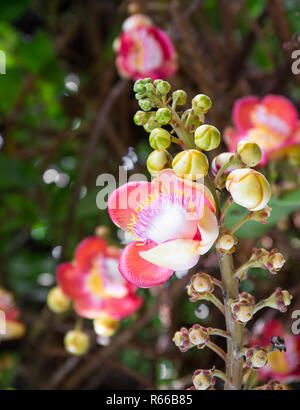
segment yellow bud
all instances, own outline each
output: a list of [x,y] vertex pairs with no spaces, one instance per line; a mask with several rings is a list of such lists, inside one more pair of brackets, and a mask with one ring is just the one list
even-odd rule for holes
[[193,275],[191,279],[191,284],[193,288],[193,290],[199,293],[203,293],[207,292],[211,293],[214,289],[214,286],[210,276],[205,273],[200,273]]
[[174,335],[173,340],[176,346],[178,347],[182,346],[182,342],[183,340],[182,335],[180,331],[177,331]]
[[253,314],[253,309],[252,305],[247,305],[240,307],[240,308],[236,314],[237,320],[242,323],[246,323],[252,318]]
[[189,332],[189,339],[192,344],[197,345],[202,345],[204,342],[205,344],[206,337],[203,333],[199,328],[192,328]]
[[271,269],[276,272],[280,270],[284,264],[285,263],[285,259],[283,255],[281,253],[277,252],[275,253],[270,253],[270,255],[268,259],[268,264],[272,265],[271,266]]
[[62,313],[66,311],[70,308],[71,304],[71,299],[66,296],[63,292],[59,286],[52,288],[49,292],[47,298],[47,304],[50,310],[54,312],[55,313]]
[[207,157],[201,152],[193,149],[183,151],[176,155],[172,163],[173,170],[177,176],[188,179],[193,180],[199,179],[207,175],[209,165]]
[[259,369],[263,367],[267,364],[268,358],[267,352],[264,350],[259,350],[253,354],[251,361],[252,365],[255,369]]
[[194,139],[196,146],[197,146],[201,149],[208,151],[212,150],[218,147],[220,143],[221,139],[220,133],[218,129],[212,125],[207,124],[203,124],[197,128],[194,135]]
[[119,323],[119,322],[115,320],[108,315],[104,314],[95,319],[93,322],[95,333],[100,336],[110,337],[111,336],[115,333],[118,327]]
[[88,351],[89,347],[89,338],[87,334],[79,330],[73,330],[68,332],[67,332],[64,339],[64,344],[67,351],[73,355],[80,355],[84,354]]
[[164,150],[161,151],[155,150],[149,156],[147,160],[147,168],[149,172],[152,176],[156,176],[163,170],[167,168],[170,168],[172,163],[172,157],[168,151]]
[[212,105],[211,99],[206,95],[204,94],[199,94],[195,96],[192,101],[192,107],[195,113],[197,114],[204,113],[204,114],[208,112]]
[[270,199],[271,195],[271,189],[270,185],[264,176],[260,173],[252,169],[248,168],[242,169],[237,169],[231,172],[228,177],[226,181],[226,188],[230,193],[234,201],[241,206],[245,207],[251,211],[255,211],[263,209],[266,205]]
[[162,128],[156,128],[151,131],[149,138],[149,142],[151,147],[155,150],[164,150],[168,148],[170,146],[171,142],[171,137],[170,133],[166,130]]
[[259,164],[261,160],[262,154],[261,150],[258,144],[255,143],[250,141],[245,140],[241,140],[237,145],[236,151],[239,157],[244,164],[250,167],[253,167]]
[[222,234],[217,240],[215,244],[215,245],[218,250],[219,251],[223,253],[231,253],[235,251],[235,246],[237,242],[237,240],[233,235],[229,234]]

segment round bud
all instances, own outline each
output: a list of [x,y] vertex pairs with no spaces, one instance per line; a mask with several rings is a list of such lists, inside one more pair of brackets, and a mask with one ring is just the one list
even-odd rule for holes
[[166,81],[161,80],[155,84],[158,92],[161,94],[166,95],[170,91],[171,87],[171,85]]
[[228,177],[226,181],[226,188],[230,193],[234,201],[241,206],[246,208],[251,211],[255,211],[263,209],[267,204],[270,199],[271,195],[271,189],[270,185],[264,176],[260,173],[252,169],[248,168],[242,169],[237,169],[231,172]]
[[194,111],[196,114],[200,114],[203,113],[203,114],[207,113],[210,108],[211,108],[212,104],[211,100],[207,95],[203,94],[199,94],[195,96],[192,101],[192,107]]
[[164,125],[168,124],[171,120],[172,118],[172,114],[170,110],[171,109],[165,108],[161,108],[157,110],[156,115],[156,119],[159,123]]
[[193,291],[198,293],[200,294],[213,292],[214,288],[214,285],[211,278],[208,274],[200,272],[192,276],[191,281],[191,285],[193,289]]
[[146,111],[150,111],[152,107],[152,104],[150,100],[146,98],[141,98],[143,99],[139,99],[138,103],[142,110]]
[[177,90],[172,93],[173,102],[174,101],[176,101],[176,104],[179,105],[185,105],[186,103],[187,97],[187,93],[183,90]]
[[134,87],[133,88],[134,92],[139,93],[144,93],[146,91],[145,84],[143,79],[141,79],[137,80],[134,84]]
[[149,113],[145,113],[145,112],[140,110],[138,111],[137,111],[133,118],[135,124],[139,126],[144,125],[146,124],[149,118]]
[[254,167],[260,163],[262,157],[262,153],[260,148],[259,145],[253,142],[245,140],[241,140],[237,145],[236,151],[241,161],[246,165],[250,167]]
[[49,292],[47,298],[47,304],[49,308],[49,309],[55,313],[62,313],[68,310],[71,306],[71,299],[66,296],[63,292],[59,286],[52,288]]
[[203,124],[197,128],[194,135],[194,139],[196,146],[197,146],[201,149],[208,151],[212,150],[218,147],[220,143],[221,139],[220,133],[218,129],[212,125],[207,124]]
[[151,147],[156,150],[164,150],[166,149],[170,146],[171,142],[171,137],[170,133],[162,128],[156,128],[151,131],[149,138],[149,142]]
[[183,151],[176,155],[172,163],[173,170],[177,176],[188,179],[192,180],[196,180],[203,177],[207,175],[209,165],[207,157],[201,152],[193,149]]
[[209,370],[196,370],[192,378],[194,386],[196,390],[207,390],[211,388],[215,383],[215,379],[212,372]]
[[108,315],[106,314],[102,314],[102,315],[95,319],[94,318],[93,324],[95,333],[100,336],[109,337],[113,335],[116,331],[118,327],[119,323],[119,322],[115,320]]
[[215,244],[216,247],[218,251],[225,254],[228,253],[233,253],[235,250],[235,246],[237,242],[237,241],[236,237],[228,233],[220,235]]
[[80,355],[84,354],[88,351],[89,347],[89,338],[87,334],[79,330],[73,330],[68,332],[67,332],[64,339],[64,344],[67,351],[73,355]]
[[175,333],[173,339],[172,339],[176,346],[178,347],[181,352],[185,352],[189,350],[191,346],[189,339],[188,329],[184,327],[183,326],[180,330]]
[[263,367],[267,364],[268,360],[268,356],[266,351],[264,350],[258,350],[258,351],[254,353],[251,360],[252,364],[252,367],[255,369],[259,369]]
[[163,170],[171,167],[172,159],[172,157],[169,152],[165,150],[160,150],[162,151],[154,150],[149,156],[147,160],[147,168],[149,172],[152,176],[156,176]]
[[195,345],[200,349],[204,348],[205,346],[210,340],[208,333],[206,328],[203,327],[198,324],[194,324],[189,330],[189,340],[192,345]]
[[267,266],[271,273],[275,274],[279,271],[280,271],[283,266],[285,262],[285,259],[283,255],[274,249],[269,254],[269,256],[267,262]]

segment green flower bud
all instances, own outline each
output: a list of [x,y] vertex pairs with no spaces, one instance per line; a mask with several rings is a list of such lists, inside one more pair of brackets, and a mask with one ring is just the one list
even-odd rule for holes
[[183,90],[175,90],[172,95],[173,101],[177,101],[175,102],[179,105],[183,105],[186,104],[187,96],[186,92]]
[[64,339],[64,344],[67,351],[73,355],[80,355],[84,354],[88,351],[89,347],[89,338],[87,334],[79,330],[73,330],[67,332]]
[[149,138],[149,142],[151,147],[156,150],[164,150],[168,148],[170,146],[171,142],[171,137],[170,133],[162,128],[156,128],[152,130]]
[[160,81],[162,82],[158,82],[158,83],[156,86],[157,90],[160,94],[167,95],[171,88],[171,85],[166,81]]
[[146,94],[143,92],[139,92],[135,94],[135,98],[138,100],[143,99],[141,98],[145,98]]
[[194,135],[194,139],[196,146],[204,150],[209,151],[214,149],[218,147],[220,143],[221,139],[220,133],[219,130],[215,127],[211,125],[205,124],[203,124],[197,128]]
[[140,79],[136,81],[133,88],[134,92],[139,93],[144,93],[146,89],[144,83],[143,79]]
[[168,151],[164,150],[161,151],[155,150],[149,156],[147,160],[147,168],[150,174],[155,177],[156,176],[163,170],[171,167],[172,159],[172,157]]
[[199,94],[195,96],[192,101],[192,107],[196,114],[204,113],[204,114],[208,112],[212,105],[211,99],[206,95],[204,94]]
[[137,111],[133,118],[135,124],[139,126],[144,125],[146,124],[149,119],[149,113],[145,113],[144,111],[139,111],[141,110]]
[[146,91],[149,93],[151,93],[155,91],[155,88],[152,82],[151,83],[147,83],[145,87],[146,87]]
[[[152,113],[151,114],[149,117],[147,122],[144,126],[145,131],[149,133],[153,130],[159,127],[160,127],[161,124],[156,120],[155,115],[156,114]],[[150,114],[149,112],[148,114]]]
[[246,140],[241,140],[237,145],[236,151],[241,161],[246,165],[250,167],[254,167],[260,163],[262,155],[261,149],[260,149],[259,145],[253,142]]
[[150,111],[152,107],[152,104],[150,100],[146,98],[142,99],[141,98],[138,102],[140,107],[141,107],[142,110],[146,111]]
[[167,108],[161,108],[157,110],[156,115],[156,120],[161,124],[165,125],[169,123],[171,121],[172,117],[172,112]]
[[207,175],[209,165],[207,157],[201,152],[195,149],[186,150],[181,152],[176,155],[172,163],[172,166],[175,173],[178,177],[194,180],[201,178]]

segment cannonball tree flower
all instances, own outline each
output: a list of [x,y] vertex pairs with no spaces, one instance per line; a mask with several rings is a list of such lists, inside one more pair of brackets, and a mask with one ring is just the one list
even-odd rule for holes
[[78,315],[85,318],[94,319],[101,317],[105,314],[116,320],[120,320],[128,316],[137,310],[142,305],[142,300],[139,296],[135,295],[136,288],[121,275],[118,268],[120,253],[119,249],[112,246],[108,246],[104,239],[96,237],[88,237],[81,242],[76,248],[73,262],[66,262],[59,265],[56,271],[57,281],[64,294],[73,300],[74,307]]
[[283,338],[286,349],[285,351],[274,350],[268,354],[268,362],[266,366],[259,370],[259,377],[264,380],[271,379],[277,380],[284,383],[294,382],[300,380],[300,336],[289,334],[291,333],[286,332],[281,322],[277,320],[272,320],[267,323],[263,323],[262,327],[259,321],[254,329],[253,337],[251,341],[251,345],[259,345],[263,347],[270,347],[271,345],[270,341],[272,337],[277,337],[279,336]]
[[[0,287],[0,313],[3,312],[5,319],[4,328],[4,332],[0,332],[0,340],[11,340],[20,338],[24,336],[25,332],[25,325],[19,320],[20,312],[16,306],[12,294]],[[0,323],[2,318],[2,314],[0,317]],[[1,322],[0,327],[2,331]]]
[[300,125],[298,113],[295,107],[289,100],[282,96],[278,95],[268,95],[262,99],[255,96],[250,96],[239,99],[235,102],[232,112],[234,128],[230,127],[225,130],[225,139],[230,151],[234,152],[239,141],[245,139],[257,143],[260,147],[262,151],[262,158],[260,164],[262,165],[266,164],[268,160],[287,156],[295,151],[299,151],[300,135]]
[[108,201],[108,211],[113,222],[119,227],[132,233],[135,240],[126,246],[121,255],[119,267],[120,271],[127,280],[140,287],[151,287],[166,282],[175,270],[187,270],[197,264],[199,257],[210,249],[218,236],[219,229],[215,212],[215,203],[211,192],[202,184],[177,177],[171,169],[161,172],[152,182],[140,181],[130,182],[121,186],[110,195]]
[[120,75],[126,78],[131,78],[135,80],[141,78],[149,77],[153,79],[164,78],[171,76],[177,71],[177,61],[174,47],[169,37],[164,31],[153,25],[148,17],[139,14],[132,16],[123,23],[123,31],[114,44],[115,51],[117,52],[116,65]]

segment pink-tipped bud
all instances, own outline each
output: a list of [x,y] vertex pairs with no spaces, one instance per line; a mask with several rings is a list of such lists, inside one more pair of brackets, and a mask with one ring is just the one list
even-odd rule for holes
[[230,304],[230,308],[232,316],[232,318],[240,324],[244,326],[252,319],[254,312],[254,297],[248,293],[244,292],[240,294],[238,299],[232,300]]
[[287,310],[287,306],[291,305],[292,295],[286,290],[282,290],[279,286],[273,293],[270,297],[265,300],[265,306],[267,306],[278,310],[281,312],[286,312]]
[[188,294],[191,298],[190,301],[196,301],[199,296],[207,294],[212,293],[214,289],[214,286],[213,281],[210,275],[209,275],[205,273],[201,272],[196,274],[191,277],[190,284],[187,286]]
[[189,339],[190,343],[200,349],[204,348],[209,341],[210,341],[210,337],[209,336],[206,328],[198,324],[194,324],[189,330]]
[[265,349],[259,346],[255,346],[246,350],[244,354],[246,361],[246,365],[254,370],[258,370],[265,366],[267,364],[268,360],[268,351]]
[[267,224],[268,223],[267,218],[271,215],[272,207],[271,209],[268,205],[262,209],[258,211],[253,212],[251,216],[251,220],[254,220],[263,224]]
[[185,352],[189,350],[192,346],[189,339],[189,332],[187,328],[183,327],[180,330],[175,333],[173,339],[172,339],[175,344],[179,349],[181,352]]

